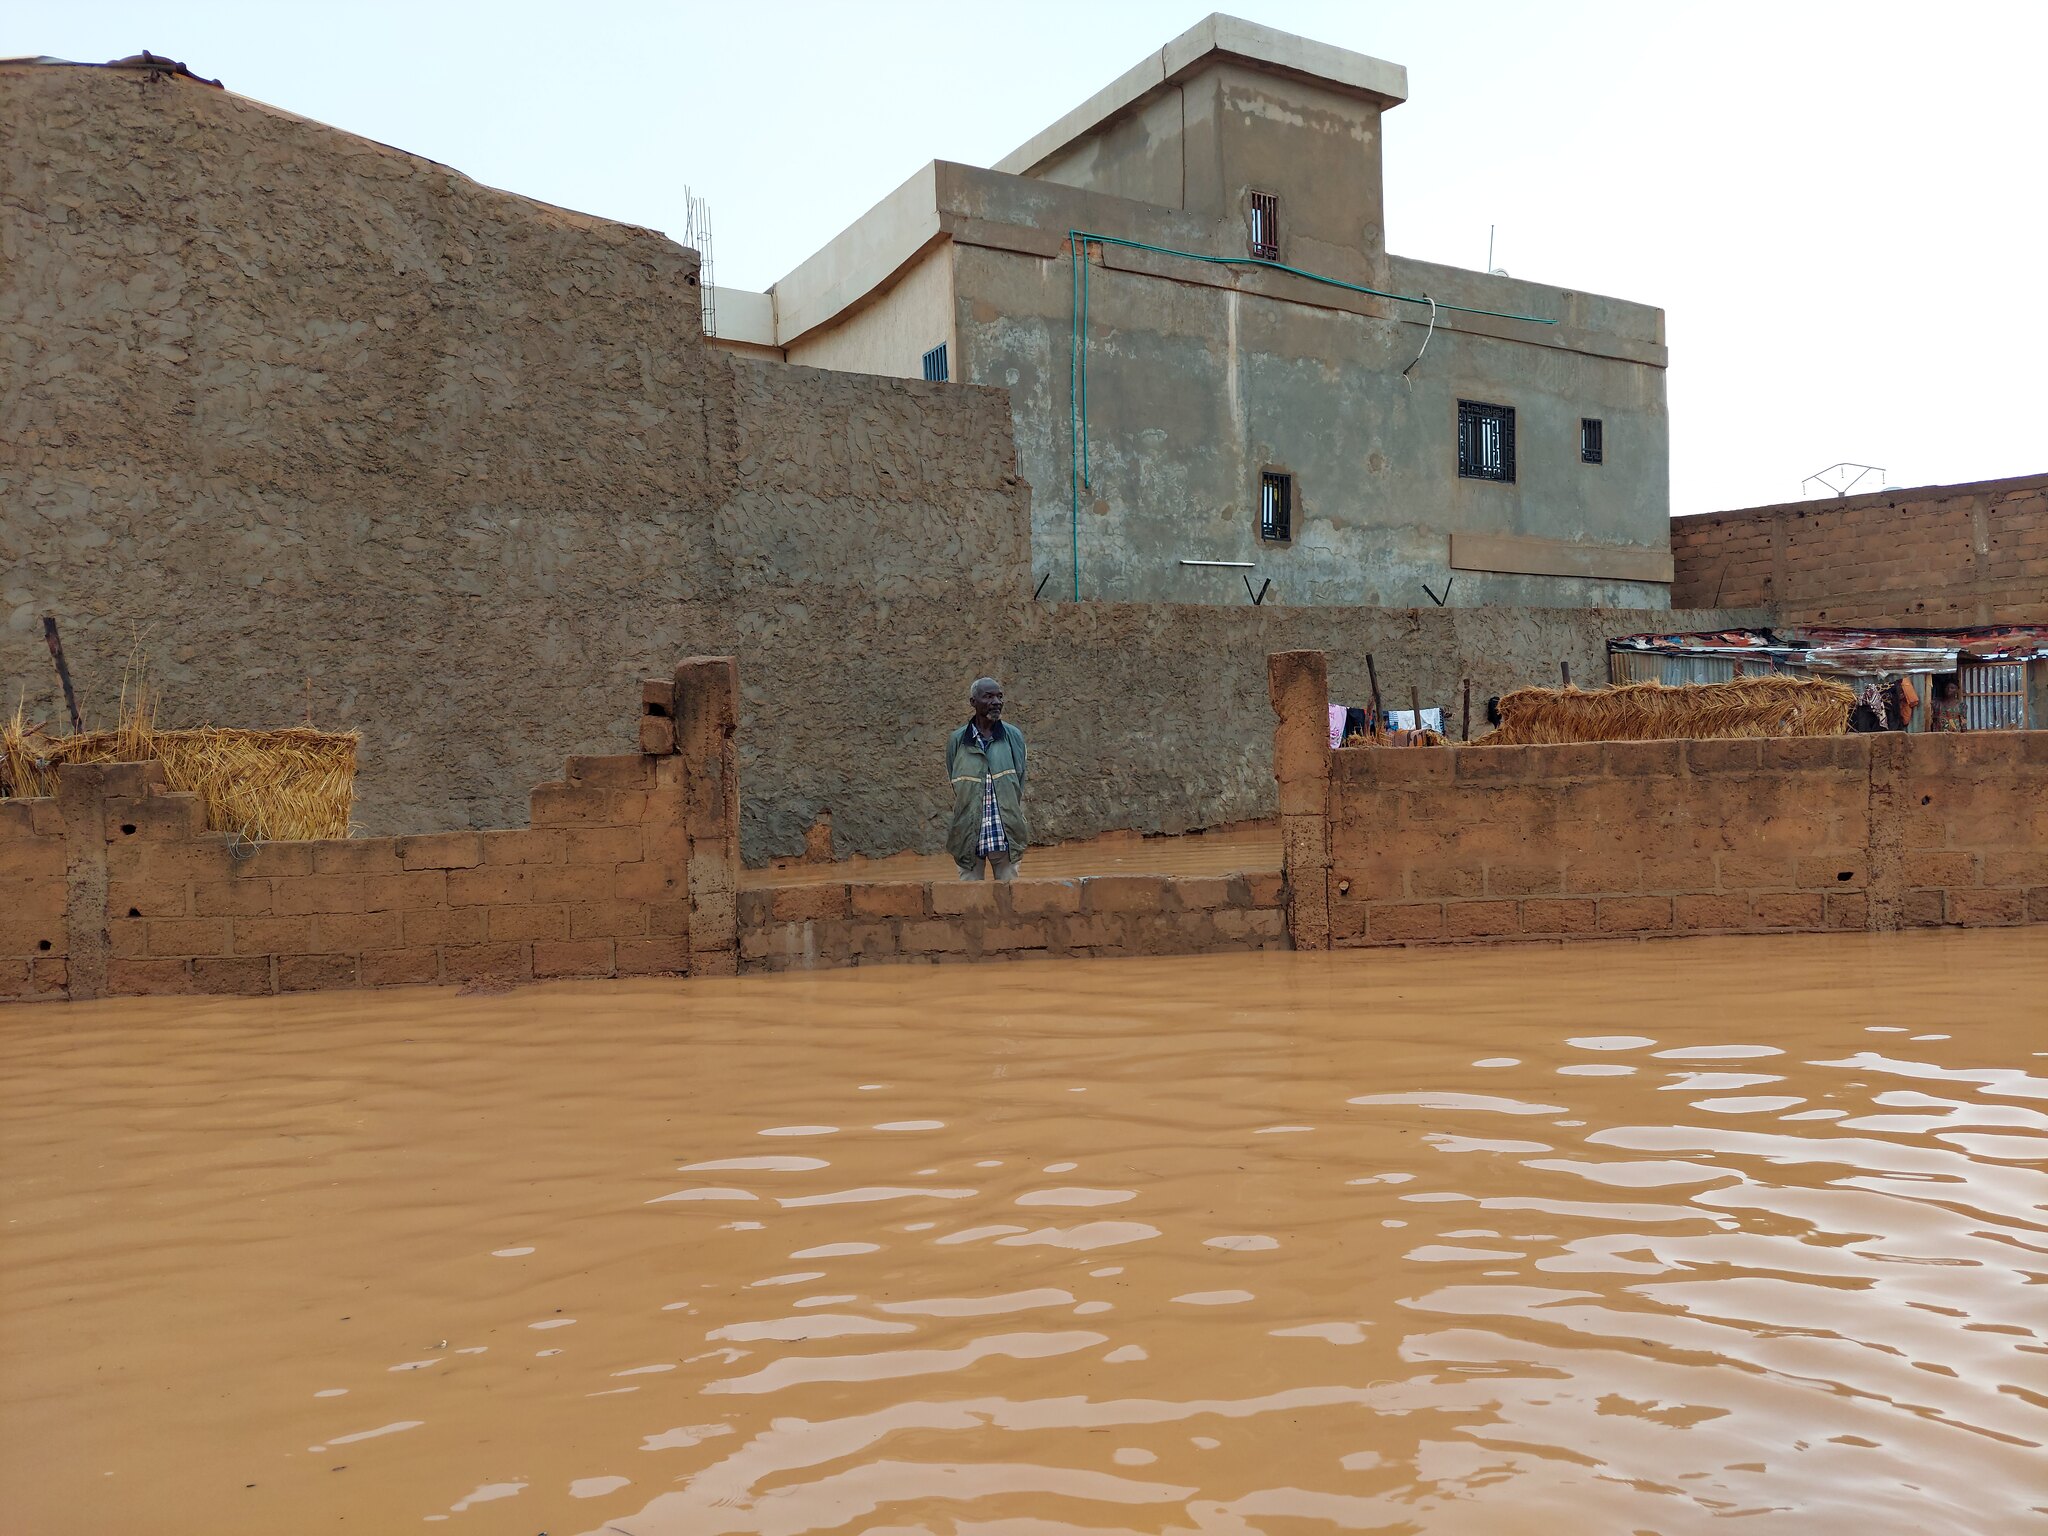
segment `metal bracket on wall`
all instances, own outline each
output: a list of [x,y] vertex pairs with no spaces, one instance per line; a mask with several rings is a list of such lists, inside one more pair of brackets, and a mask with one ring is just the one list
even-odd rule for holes
[[1258,591],[1254,594],[1248,575],[1243,577],[1247,592],[1254,606],[1261,605],[1271,586],[1270,578],[1265,579]]
[[1448,594],[1455,579],[1454,573],[1447,580],[1443,594],[1439,596],[1426,582],[1422,583],[1425,591],[1432,599],[1436,606],[1443,607],[1447,601]]

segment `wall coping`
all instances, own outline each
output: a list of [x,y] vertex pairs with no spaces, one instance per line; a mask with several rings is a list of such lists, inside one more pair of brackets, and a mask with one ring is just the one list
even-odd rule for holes
[[1711,523],[1795,514],[1802,517],[1810,513],[1875,509],[1904,501],[1948,498],[2048,488],[2048,472],[1982,481],[1909,487],[1888,487],[1878,491],[1838,497],[1818,498],[1701,513],[1673,514],[1673,533]]

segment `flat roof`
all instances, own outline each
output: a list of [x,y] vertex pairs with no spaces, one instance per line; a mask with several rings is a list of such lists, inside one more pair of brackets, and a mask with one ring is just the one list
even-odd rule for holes
[[1270,70],[1347,89],[1391,107],[1407,99],[1407,75],[1403,66],[1219,13],[1211,14],[992,166],[993,170],[1022,175],[1150,93],[1184,75],[1212,56],[1231,56]]

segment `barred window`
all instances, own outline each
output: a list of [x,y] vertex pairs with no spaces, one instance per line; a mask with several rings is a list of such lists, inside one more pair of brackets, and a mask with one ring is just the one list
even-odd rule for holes
[[1265,260],[1278,261],[1280,253],[1279,232],[1278,195],[1254,191],[1249,194],[1248,209],[1249,249],[1253,257]]
[[1515,452],[1515,412],[1512,407],[1460,399],[1458,403],[1458,473],[1460,477],[1512,482],[1516,479]]
[[1282,542],[1291,540],[1292,476],[1286,472],[1262,472],[1260,479],[1261,504],[1260,515],[1260,533],[1263,540]]
[[942,343],[923,354],[922,362],[923,378],[928,381],[947,381],[949,377],[947,344]]
[[1581,418],[1581,461],[1590,464],[1599,464],[1603,462],[1603,423],[1601,419]]

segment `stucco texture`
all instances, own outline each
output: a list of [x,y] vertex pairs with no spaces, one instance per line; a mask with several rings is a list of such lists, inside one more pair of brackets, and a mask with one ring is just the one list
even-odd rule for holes
[[611,701],[639,674],[665,675],[703,625],[683,616],[727,611],[743,591],[777,614],[840,591],[881,598],[1021,596],[1024,525],[1001,394],[738,362],[705,348],[698,330],[695,255],[652,232],[587,218],[487,189],[437,165],[191,82],[86,68],[16,67],[0,73],[0,372],[1,676],[37,719],[59,713],[40,617],[57,616],[88,716],[108,721],[131,652],[153,665],[170,721],[358,727],[365,733],[360,800],[364,830],[386,832],[516,821],[522,788],[567,753],[625,746]]

